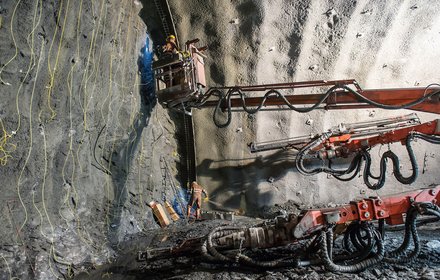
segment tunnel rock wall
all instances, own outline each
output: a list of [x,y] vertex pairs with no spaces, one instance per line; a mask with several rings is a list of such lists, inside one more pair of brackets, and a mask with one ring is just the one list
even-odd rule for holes
[[147,35],[148,28],[139,16],[142,6],[139,1],[113,1],[63,0],[59,1],[19,0],[0,3],[0,164],[0,211],[0,278],[41,279],[53,279],[72,276],[74,272],[108,262],[117,252],[119,243],[129,235],[157,226],[146,203],[154,199],[163,199],[168,190],[163,185],[160,160],[165,159],[175,174],[177,157],[173,123],[167,112],[156,105],[152,81],[151,65],[153,43]]

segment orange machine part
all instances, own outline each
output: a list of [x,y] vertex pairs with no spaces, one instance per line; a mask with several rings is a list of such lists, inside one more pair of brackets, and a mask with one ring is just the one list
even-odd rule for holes
[[[354,79],[345,80],[323,81],[325,80],[300,82],[271,84],[248,86],[235,86],[217,87],[209,89],[228,90],[238,89],[242,92],[248,93],[272,90],[281,90],[303,88],[331,86],[339,85],[354,86],[359,93],[366,98],[371,100],[377,103],[396,106],[410,103],[434,92],[440,90],[440,87],[420,88],[370,89],[362,90]],[[324,103],[326,109],[350,109],[373,108],[377,106],[368,104],[351,93],[343,91],[332,93]],[[295,94],[283,96],[293,105],[310,105],[315,104],[322,99],[325,94]],[[437,95],[407,109],[440,114],[440,96]],[[269,96],[265,102],[265,106],[276,106],[285,105],[283,98],[276,96]],[[262,101],[264,97],[261,96],[257,97],[246,96],[245,100],[246,106],[258,106]],[[241,107],[243,104],[242,98],[231,98],[231,107]],[[216,107],[218,101],[208,101],[203,103],[200,107]],[[229,105],[225,102],[221,107],[225,108]]]
[[301,215],[298,223],[295,228],[295,237],[300,238],[328,224],[326,216],[330,214],[338,215],[339,217],[335,224],[342,224],[357,221],[370,221],[374,220],[385,219],[386,223],[392,225],[402,224],[404,215],[412,206],[414,202],[431,202],[438,205],[440,200],[440,185],[434,188],[417,190],[404,193],[397,195],[389,196],[381,198],[377,197],[372,197],[360,200],[353,201],[348,204],[333,208],[308,210],[303,211]]
[[354,139],[347,143],[342,146],[347,150],[352,151],[359,150],[365,146],[372,147],[378,144],[385,144],[397,142],[401,141],[403,145],[404,142],[410,134],[412,132],[418,132],[423,134],[432,135],[440,135],[440,124],[439,120],[435,120],[429,122],[409,127],[394,130],[377,136],[363,139]]

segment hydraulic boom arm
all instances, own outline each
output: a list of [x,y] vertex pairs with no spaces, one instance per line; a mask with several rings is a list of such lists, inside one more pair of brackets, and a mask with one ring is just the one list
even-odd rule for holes
[[[227,91],[225,98],[220,104],[220,108],[225,109],[229,107],[233,108],[247,106],[253,107],[262,105],[265,106],[281,106],[290,104],[293,105],[312,105],[319,104],[319,108],[330,109],[349,109],[370,108],[377,107],[387,109],[402,109],[402,107],[418,111],[436,113],[440,113],[440,97],[439,93],[440,89],[438,85],[432,87],[422,88],[375,89],[369,89],[363,90],[353,78],[349,80],[315,81],[273,84],[250,86],[221,87],[211,88],[207,91],[206,96],[221,91]],[[323,94],[312,94],[282,95],[280,91],[303,88],[313,88],[316,87],[331,87],[330,90]],[[218,101],[207,101],[201,103],[199,107],[213,107],[218,106]],[[251,96],[242,97],[243,94],[253,92],[267,92],[264,96],[255,97]],[[230,95],[230,103],[229,105],[227,99]],[[240,97],[231,97],[236,94]]]
[[[263,223],[248,227],[226,225],[215,228],[207,235],[197,238],[186,239],[176,246],[154,249],[149,249],[139,252],[138,261],[145,261],[150,262],[156,259],[170,258],[185,255],[199,258],[203,261],[237,264],[262,268],[291,267],[297,267],[321,264],[329,271],[356,273],[381,262],[398,263],[410,262],[415,259],[421,250],[416,221],[419,215],[428,215],[440,217],[440,185],[434,188],[417,190],[387,197],[373,197],[353,201],[347,204],[331,208],[304,210],[298,215],[291,213],[279,216],[272,220],[268,220]],[[405,237],[403,243],[397,250],[387,250],[384,242],[385,238],[385,222],[389,225],[398,225],[405,224]],[[345,255],[333,256],[333,243],[337,241],[332,235],[341,233],[345,236],[342,241]],[[274,254],[266,249],[281,250]],[[414,245],[414,250],[409,247],[411,238]],[[374,227],[373,221],[378,221],[379,228]],[[254,255],[259,252],[260,257]]]

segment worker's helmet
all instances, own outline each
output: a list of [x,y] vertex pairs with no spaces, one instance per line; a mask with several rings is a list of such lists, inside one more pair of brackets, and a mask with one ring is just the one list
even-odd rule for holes
[[166,40],[169,41],[172,39],[176,39],[177,38],[173,35],[169,35]]

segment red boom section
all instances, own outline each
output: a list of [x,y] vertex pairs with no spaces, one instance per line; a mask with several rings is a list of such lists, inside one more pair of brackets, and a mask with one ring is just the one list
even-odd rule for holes
[[354,139],[346,143],[340,142],[341,146],[348,151],[353,152],[361,149],[365,147],[372,147],[379,144],[387,144],[401,141],[405,145],[405,141],[411,133],[416,132],[428,135],[440,135],[440,122],[437,118],[437,120],[432,121],[417,125],[409,127],[394,130],[377,136],[364,139]]
[[294,235],[297,238],[301,238],[321,228],[325,225],[330,223],[341,224],[349,223],[355,221],[370,221],[374,220],[385,219],[386,223],[391,225],[404,224],[404,216],[408,210],[416,203],[425,202],[431,202],[438,206],[440,199],[440,186],[437,187],[429,189],[424,189],[412,191],[400,194],[381,198],[377,197],[372,197],[365,199],[353,201],[348,204],[333,208],[305,210],[300,216],[299,221],[295,228]]
[[[263,101],[264,97],[253,97],[249,95],[253,92],[259,92],[273,90],[277,91],[301,88],[323,87],[336,86],[351,86],[360,94],[371,101],[385,105],[390,105],[397,106],[410,103],[440,90],[438,86],[426,88],[406,88],[384,89],[370,89],[362,90],[355,80],[351,80],[317,81],[271,84],[251,86],[218,87],[209,89],[207,93],[213,90],[238,90],[246,94],[245,101],[245,105],[251,107],[260,105]],[[377,107],[368,103],[348,91],[338,90],[333,93],[324,101],[325,109],[349,109],[372,108]],[[283,96],[293,105],[312,105],[318,103],[326,94],[297,94]],[[435,95],[418,104],[407,109],[440,114],[440,95]],[[265,106],[278,106],[285,105],[285,101],[280,96],[269,96],[265,102]],[[241,98],[231,97],[231,107],[235,108],[244,106]],[[218,101],[210,100],[200,105],[200,107],[213,107],[217,106]],[[221,106],[224,110],[229,105],[224,101]]]

